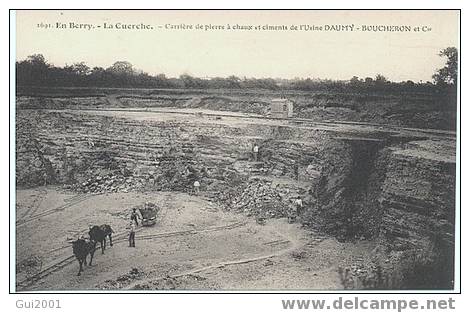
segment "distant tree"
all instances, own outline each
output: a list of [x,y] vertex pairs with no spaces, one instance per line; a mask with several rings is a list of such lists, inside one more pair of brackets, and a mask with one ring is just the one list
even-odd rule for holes
[[165,74],[161,73],[162,74],[157,74],[155,78],[162,81],[167,80],[167,78]]
[[40,85],[47,84],[50,80],[50,73],[51,65],[47,63],[43,55],[41,54],[35,54],[29,56],[24,60],[16,63],[16,79],[18,85]]
[[131,75],[135,73],[133,66],[130,62],[124,61],[117,61],[110,67],[106,70],[114,74],[123,75]]
[[445,66],[437,71],[432,77],[435,83],[439,85],[446,84],[455,85],[457,81],[458,71],[458,53],[457,48],[453,47],[449,47],[440,51],[439,54],[440,57],[446,57],[447,59]]
[[307,78],[307,79],[297,81],[295,84],[296,85],[298,89],[305,90],[312,90],[314,87],[314,83],[312,79],[311,78]]
[[38,66],[49,67],[50,65],[46,62],[45,57],[41,54],[34,54],[27,57],[26,62],[27,62],[34,66]]
[[165,74],[159,74],[154,77],[154,81],[155,87],[171,87],[171,84],[169,80],[166,76]]
[[91,69],[91,74],[94,75],[102,75],[105,71],[105,69],[101,67],[93,67],[92,71]]
[[374,79],[370,77],[366,77],[364,81],[365,81],[366,85],[372,85],[374,83]]
[[67,67],[71,73],[81,76],[85,76],[90,74],[91,73],[91,69],[84,63],[86,62],[78,62],[80,63],[75,63],[72,65]]
[[415,88],[415,83],[411,80],[406,80],[408,81],[404,82],[405,89],[409,90],[413,90],[411,89]]
[[89,84],[89,85],[96,86],[105,86],[107,85],[109,73],[102,67],[93,67],[93,69],[91,69],[90,73],[87,77]]
[[187,88],[192,88],[196,86],[195,80],[191,75],[187,74],[183,74],[179,76],[179,78],[182,82],[184,87]]
[[358,76],[354,76],[350,79],[350,83],[352,84],[356,84],[360,83],[360,80]]
[[377,74],[375,78],[375,83],[378,85],[383,85],[387,83],[388,81],[388,80],[385,76],[381,74]]
[[351,87],[352,86],[354,88],[360,87],[362,83],[360,79],[358,78],[360,77],[354,76],[350,79],[349,83]]
[[226,79],[230,88],[240,88],[240,83],[241,79],[234,75],[231,75]]

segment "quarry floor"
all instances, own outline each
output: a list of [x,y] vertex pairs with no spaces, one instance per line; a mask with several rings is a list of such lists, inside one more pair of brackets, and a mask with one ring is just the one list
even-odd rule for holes
[[[49,186],[30,189],[17,189],[17,232],[16,237],[17,265],[32,257],[41,260],[42,267],[26,269],[22,266],[16,277],[19,281],[72,255],[71,241],[86,233],[89,225],[109,223],[114,229],[114,247],[107,247],[104,255],[97,249],[92,266],[86,266],[81,276],[77,276],[79,266],[76,260],[20,290],[107,290],[128,289],[177,290],[329,290],[343,289],[338,272],[338,266],[347,265],[367,258],[376,243],[365,241],[341,243],[335,239],[302,228],[299,223],[290,224],[284,219],[268,219],[265,225],[258,224],[253,217],[224,211],[205,197],[172,192],[144,193],[77,194]],[[128,248],[126,227],[128,223],[131,208],[147,201],[155,203],[161,208],[155,226],[137,228],[136,248]]]

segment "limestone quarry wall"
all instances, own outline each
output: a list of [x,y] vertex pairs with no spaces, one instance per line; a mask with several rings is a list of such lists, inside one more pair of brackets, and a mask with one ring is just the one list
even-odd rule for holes
[[454,243],[455,197],[455,179],[456,175],[455,160],[452,156],[438,158],[423,154],[417,155],[406,148],[391,149],[385,178],[382,187],[382,192],[380,201],[383,214],[381,232],[383,236],[396,249],[406,249],[420,244],[425,238],[440,237],[449,243]]
[[166,107],[209,109],[223,111],[252,113],[269,116],[271,99],[284,97],[294,102],[294,116],[319,121],[329,120],[346,121],[357,121],[436,129],[455,129],[456,116],[455,97],[447,94],[402,92],[357,93],[352,90],[341,92],[285,90],[280,91],[268,90],[247,90],[229,89],[207,90],[185,89],[149,89],[63,88],[45,88],[19,87],[17,91],[17,107],[22,109],[31,108],[41,109],[107,107],[149,108]]
[[[423,244],[423,238],[438,233],[453,242],[455,187],[455,142],[445,143],[433,140],[408,141],[398,142],[388,140],[384,134],[372,134],[368,137],[346,136],[343,132],[285,125],[208,123],[201,120],[191,122],[174,120],[166,121],[137,120],[87,113],[60,111],[19,110],[17,114],[16,179],[18,187],[30,187],[45,184],[57,184],[81,192],[111,192],[172,190],[190,192],[194,179],[201,181],[202,192],[224,207],[251,215],[270,217],[287,216],[291,212],[294,199],[299,195],[303,198],[306,210],[303,217],[305,224],[315,227],[342,238],[360,237],[371,238],[381,237],[394,249],[410,249]],[[260,146],[259,160],[254,161],[250,152],[255,142]]]

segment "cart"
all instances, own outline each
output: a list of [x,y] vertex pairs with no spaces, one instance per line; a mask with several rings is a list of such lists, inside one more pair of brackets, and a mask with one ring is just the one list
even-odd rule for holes
[[139,207],[139,211],[142,217],[142,225],[145,226],[152,226],[156,224],[156,218],[159,210],[157,206],[153,203],[147,202],[141,207]]

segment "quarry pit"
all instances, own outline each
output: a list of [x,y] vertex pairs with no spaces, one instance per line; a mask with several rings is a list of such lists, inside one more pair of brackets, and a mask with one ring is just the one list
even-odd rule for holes
[[[65,99],[24,96],[17,97],[16,126],[16,207],[17,285],[19,290],[169,289],[226,290],[326,290],[376,288],[385,285],[391,289],[403,287],[404,270],[397,272],[397,264],[403,264],[404,257],[417,251],[431,251],[435,256],[454,249],[456,132],[369,122],[302,118],[280,119],[272,118],[260,111],[224,110],[197,104],[210,101],[197,95],[184,99],[167,97],[164,105],[147,105],[156,100],[108,95],[99,101],[92,97],[70,97]],[[45,276],[35,276],[71,255],[70,240],[86,233],[88,225],[111,224],[116,232],[116,244],[102,254],[96,253],[93,265],[77,278],[77,262],[55,268]],[[146,202],[156,203],[161,209],[155,227],[139,228],[135,249],[128,248],[124,234],[131,208]],[[423,286],[441,289],[453,289],[453,258],[442,270],[444,276],[439,285]],[[298,196],[303,200],[304,211],[292,224],[287,221]],[[194,179],[201,181],[201,191],[196,194],[191,190]],[[252,146],[259,145],[259,157],[253,160]],[[387,279],[377,278],[377,267]]]

